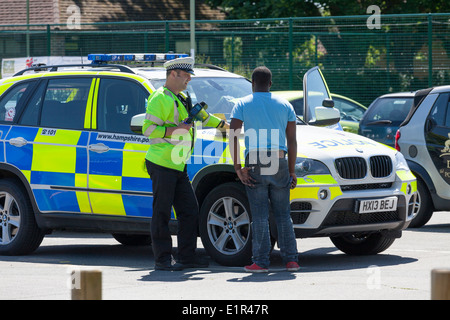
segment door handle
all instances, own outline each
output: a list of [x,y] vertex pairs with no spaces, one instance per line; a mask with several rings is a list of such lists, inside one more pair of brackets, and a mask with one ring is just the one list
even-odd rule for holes
[[103,153],[108,151],[109,149],[109,147],[102,143],[98,143],[98,144],[89,145],[88,148],[91,151],[98,153]]
[[12,145],[17,147],[21,147],[27,144],[28,142],[27,140],[22,137],[17,137],[9,140],[9,143]]

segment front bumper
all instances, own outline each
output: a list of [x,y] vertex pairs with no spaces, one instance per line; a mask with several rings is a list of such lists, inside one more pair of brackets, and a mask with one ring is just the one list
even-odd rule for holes
[[[417,192],[417,187],[415,178],[411,173],[397,172],[395,180],[391,182],[384,182],[339,186],[335,180],[330,176],[326,178],[309,177],[300,181],[296,189],[291,192],[291,217],[293,221],[296,238],[304,238],[316,236],[333,236],[347,234],[381,232],[396,234],[400,231],[407,228],[413,217],[414,204]],[[356,212],[355,208],[356,202],[360,199],[377,199],[392,196],[397,196],[397,211],[378,212],[361,214]]]

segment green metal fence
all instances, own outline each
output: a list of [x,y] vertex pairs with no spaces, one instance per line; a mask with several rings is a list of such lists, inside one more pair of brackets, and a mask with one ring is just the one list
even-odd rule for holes
[[[242,20],[196,21],[196,61],[215,64],[248,77],[256,66],[265,65],[273,71],[273,90],[301,90],[303,73],[315,64],[320,66],[332,92],[345,95],[367,105],[375,98],[383,93],[413,90],[450,83],[450,14],[380,15],[380,24],[375,26],[369,22],[370,16],[312,17],[276,19]],[[65,25],[40,25],[0,26],[0,58],[32,56],[62,55],[73,56],[97,53],[165,52],[169,51],[189,53],[190,47],[189,21],[151,21],[147,22],[132,22],[81,24],[78,29]]]

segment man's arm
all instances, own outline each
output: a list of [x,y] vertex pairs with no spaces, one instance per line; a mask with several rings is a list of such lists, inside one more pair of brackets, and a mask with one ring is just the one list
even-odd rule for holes
[[240,155],[240,146],[239,137],[242,127],[243,121],[232,117],[230,125],[229,142],[230,152],[234,164],[234,168],[240,180],[244,185],[253,186],[254,179],[250,177],[248,172],[249,168],[242,168],[241,164]]
[[145,119],[142,131],[144,136],[151,138],[163,138],[172,136],[176,132],[180,134],[188,133],[193,124],[187,124],[181,121],[178,126],[172,127],[168,127],[164,126],[162,121],[153,116],[152,120]]
[[295,188],[295,187],[297,183],[297,178],[295,172],[295,166],[297,155],[297,151],[296,128],[296,122],[294,121],[289,121],[286,128],[286,134],[288,153],[288,161],[289,173],[290,177],[292,177],[291,189]]
[[231,119],[230,127],[229,140],[230,151],[234,165],[234,167],[236,171],[241,169],[240,156],[240,146],[239,137],[242,127],[243,121],[235,118]]

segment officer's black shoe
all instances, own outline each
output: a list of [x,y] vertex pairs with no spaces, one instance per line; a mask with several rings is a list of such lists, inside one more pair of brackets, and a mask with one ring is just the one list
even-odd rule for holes
[[201,257],[196,256],[191,259],[183,260],[172,265],[172,270],[177,271],[183,270],[189,268],[205,268],[209,266],[209,262],[207,258]]

